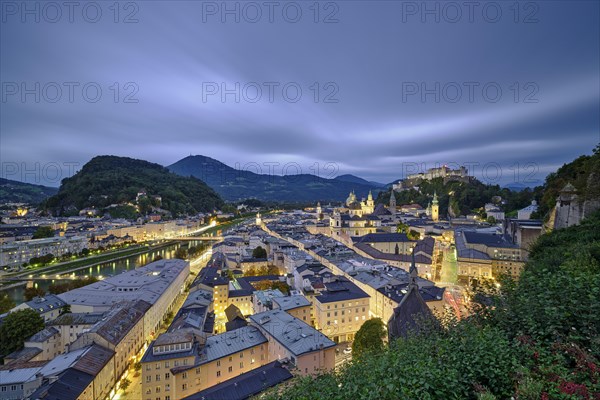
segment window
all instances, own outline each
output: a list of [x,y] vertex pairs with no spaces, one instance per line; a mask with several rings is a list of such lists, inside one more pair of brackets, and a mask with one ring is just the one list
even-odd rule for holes
[[155,367],[156,369],[160,369],[160,363],[156,363]]
[[165,391],[168,391],[166,392],[170,391],[170,384],[166,384],[165,387]]
[[243,368],[243,362],[240,362],[240,368]]
[[168,372],[166,373],[165,374],[165,380],[166,380],[170,379],[170,373]]
[[156,380],[157,382],[160,381],[160,377],[161,378],[160,374],[156,374]]
[[151,376],[147,376],[146,378],[146,382],[148,383],[151,382]]
[[170,368],[170,362],[169,361],[165,361],[165,368]]
[[231,355],[229,358],[229,362],[232,362],[232,358]]
[[168,396],[165,396],[165,400],[170,400],[170,396],[166,395]]
[[187,378],[187,372],[185,372],[182,374],[182,378],[185,379]]
[[240,359],[243,358],[243,353],[244,352],[240,353]]
[[161,389],[161,388],[160,386],[156,386],[155,391],[156,393],[160,393]]
[[221,360],[217,361],[217,366],[220,366],[221,365],[220,361]]
[[200,372],[200,367],[197,367],[196,370],[196,374],[199,374]]
[[228,372],[230,372],[231,374],[232,370],[232,366],[229,366],[228,368]]
[[151,366],[149,365],[150,364],[146,365],[146,371],[150,371],[151,370]]
[[219,377],[220,377],[221,374],[220,371],[217,371],[216,376]]

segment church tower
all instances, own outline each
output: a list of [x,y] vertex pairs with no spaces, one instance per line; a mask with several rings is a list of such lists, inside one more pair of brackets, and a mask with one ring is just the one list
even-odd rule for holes
[[431,207],[431,216],[432,220],[437,222],[439,219],[439,208],[437,194],[435,191]]
[[389,203],[389,210],[392,216],[392,221],[395,222],[396,222],[396,200],[394,191],[392,189]]
[[262,224],[262,220],[260,212],[259,211],[256,215],[256,225],[260,226]]
[[321,220],[323,219],[322,208],[320,202],[317,203],[316,212],[317,216],[317,220]]
[[365,203],[366,206],[363,211],[363,214],[371,214],[374,212],[375,206],[374,200],[372,195],[371,191],[369,191],[367,199]]

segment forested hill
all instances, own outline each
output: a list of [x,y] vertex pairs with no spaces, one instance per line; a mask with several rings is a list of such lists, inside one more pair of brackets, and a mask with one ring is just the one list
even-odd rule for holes
[[84,208],[92,207],[100,209],[117,204],[135,204],[138,192],[145,190],[148,199],[158,199],[154,205],[170,212],[173,216],[207,211],[211,211],[222,206],[223,201],[218,194],[199,179],[192,177],[183,177],[172,173],[163,166],[145,161],[123,157],[109,156],[97,156],[87,163],[83,167],[78,173],[71,177],[63,180],[58,193],[47,200],[42,206],[54,214],[65,215],[73,214]]
[[[499,206],[507,213],[514,212],[529,205],[534,198],[540,195],[539,188],[534,189],[526,188],[519,191],[515,191],[495,185],[487,185],[474,178],[467,181],[450,181],[445,184],[443,178],[437,178],[432,180],[419,183],[419,190],[411,189],[395,193],[397,205],[416,203],[425,208],[432,199],[434,194],[437,193],[439,204],[440,214],[445,216],[448,212],[448,205],[452,208],[455,216],[469,214],[491,202],[495,196],[500,196],[505,203]],[[391,191],[380,192],[376,202],[388,204]]]
[[6,203],[11,202],[20,203],[37,204],[49,197],[57,193],[58,189],[56,188],[33,184],[26,183],[2,178],[0,178],[0,203]]

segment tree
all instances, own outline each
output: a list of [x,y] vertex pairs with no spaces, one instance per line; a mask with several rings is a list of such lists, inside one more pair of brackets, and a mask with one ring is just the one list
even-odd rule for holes
[[491,224],[495,224],[496,222],[496,221],[495,217],[491,216],[488,216],[487,218],[487,222]]
[[119,388],[120,387],[121,390],[123,390],[123,392],[126,392],[127,388],[130,386],[131,382],[129,379],[125,378],[120,382]]
[[2,293],[1,295],[0,293],[0,314],[4,313],[10,310],[15,307],[15,304],[6,293]]
[[60,315],[61,315],[72,312],[71,311],[71,306],[68,304],[67,304],[63,306],[60,311]]
[[180,248],[177,249],[174,255],[174,258],[176,258],[184,260],[187,258],[187,253],[186,249],[180,247]]
[[267,253],[265,249],[263,247],[259,246],[253,250],[252,257],[255,258],[267,258]]
[[407,238],[411,240],[419,240],[420,238],[420,233],[414,230],[410,229],[407,234]]
[[33,239],[49,238],[54,236],[54,230],[49,226],[39,226],[33,235]]
[[24,297],[26,301],[29,301],[36,297],[41,297],[45,295],[45,291],[42,289],[38,287],[26,287],[24,291]]
[[364,322],[364,323],[356,334],[352,347],[354,356],[359,357],[365,354],[381,352],[384,347],[383,339],[386,334],[383,322],[380,318],[373,318]]
[[25,340],[31,336],[44,328],[44,320],[37,312],[31,309],[26,309],[13,312],[8,314],[0,327],[0,338],[3,338],[0,342],[0,356],[5,356],[13,352],[22,348]]
[[397,230],[396,228],[397,233],[403,233],[408,234],[410,229],[408,225],[402,222],[397,225]]

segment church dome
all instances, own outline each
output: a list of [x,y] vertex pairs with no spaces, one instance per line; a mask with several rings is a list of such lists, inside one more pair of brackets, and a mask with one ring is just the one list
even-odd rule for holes
[[356,201],[352,201],[348,206],[349,209],[354,210],[361,210],[361,204]]

